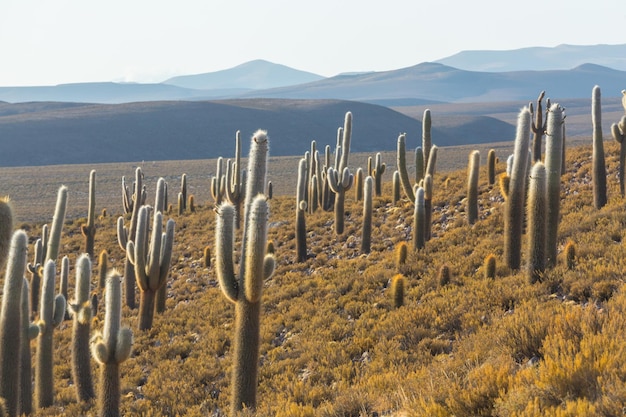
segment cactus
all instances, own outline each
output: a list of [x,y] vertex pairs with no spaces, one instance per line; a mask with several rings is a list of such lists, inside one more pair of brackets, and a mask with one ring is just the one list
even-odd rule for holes
[[395,308],[399,308],[403,306],[404,302],[405,284],[406,278],[401,274],[396,274],[392,279],[391,288],[391,292],[393,300],[393,304]]
[[23,282],[21,300],[21,313],[20,344],[20,384],[19,411],[20,415],[30,415],[32,411],[32,373],[31,350],[31,341],[37,337],[39,332],[39,327],[30,321],[31,308],[28,282],[24,277]]
[[425,171],[425,175],[430,175],[434,177],[436,165],[437,156],[438,148],[436,145],[433,145],[430,151],[428,160]]
[[296,240],[296,262],[305,262],[307,258],[306,227],[305,213],[307,209],[307,202],[303,199],[306,193],[307,173],[307,160],[303,158],[299,161],[297,185],[296,206],[296,228],[295,232]]
[[309,212],[313,213],[318,210],[319,204],[319,183],[315,174],[311,179],[310,185],[309,196]]
[[372,214],[372,210],[373,200],[372,191],[374,180],[370,175],[365,179],[364,186],[363,213],[362,231],[361,252],[365,254],[371,252]]
[[74,300],[68,304],[68,309],[71,313],[73,317],[72,346],[72,365],[73,379],[76,391],[78,401],[88,401],[95,396],[92,380],[91,371],[89,342],[90,336],[92,312],[90,294],[91,266],[91,262],[88,254],[83,254],[76,260],[76,286],[74,294]]
[[423,159],[426,164],[429,160],[432,148],[431,127],[432,127],[431,114],[430,109],[425,109],[423,113],[422,124],[422,149],[424,158]]
[[27,247],[28,239],[24,231],[16,231],[12,236],[9,249],[0,314],[0,396],[6,400],[7,415],[12,416],[18,416],[20,378],[19,377],[21,321],[21,303],[24,271],[26,262]]
[[237,131],[235,141],[235,158],[233,162],[228,160],[226,165],[225,188],[225,192],[226,198],[230,203],[234,205],[236,212],[236,228],[239,229],[241,225],[241,206],[244,199],[245,183],[246,179],[244,170],[242,176],[241,153],[241,135],[240,131]]
[[[61,266],[59,284],[59,293],[64,297],[67,302],[68,299],[68,290],[69,270],[70,266],[69,265],[69,257],[64,256],[61,261]],[[66,307],[65,315],[64,316],[64,320],[69,320],[70,318],[69,311]]]
[[178,210],[178,215],[180,216],[184,214],[184,212],[185,202],[184,202],[182,193],[179,193],[178,196],[178,206],[177,204]]
[[106,301],[103,333],[96,334],[92,340],[91,349],[93,357],[100,365],[100,383],[98,393],[98,415],[104,417],[117,417],[121,414],[119,410],[120,402],[120,386],[119,365],[130,356],[133,340],[133,335],[130,329],[121,327],[121,294],[120,275],[113,269],[109,274],[106,281]]
[[148,206],[142,206],[139,212],[136,236],[136,242],[128,241],[126,250],[128,259],[133,264],[137,285],[140,290],[139,320],[138,324],[139,330],[147,330],[151,328],[154,314],[156,293],[166,282],[172,254],[175,224],[172,219],[168,220],[165,233],[162,233],[163,226],[162,215],[159,211],[154,214],[151,236],[148,244],[149,222],[149,210]]
[[98,270],[98,288],[101,292],[104,288],[106,283],[106,278],[108,270],[108,253],[106,250],[102,250],[99,255]]
[[[38,310],[39,296],[41,283],[41,279],[44,251],[42,239],[40,237],[34,244],[34,263],[27,263],[27,268],[31,274],[30,289],[31,313],[31,317],[36,316]],[[47,228],[45,224],[42,230],[43,237],[47,238]]]
[[613,123],[611,127],[612,135],[616,142],[618,142],[620,146],[619,167],[619,179],[620,193],[623,198],[626,194],[625,180],[626,168],[626,144],[624,140],[626,137],[626,114],[621,118],[619,123]]
[[196,209],[195,208],[195,198],[193,194],[191,195],[189,195],[187,205],[188,208],[190,213],[194,213]]
[[[184,172],[181,177],[180,194],[182,197],[182,210],[184,213],[187,209],[187,176]],[[157,208],[157,212],[158,211],[164,212],[164,207],[161,207],[159,211]]]
[[45,261],[52,260],[56,262],[58,255],[63,225],[65,218],[67,205],[68,191],[67,186],[61,186],[58,191],[56,206],[47,247]]
[[353,186],[354,178],[348,167],[348,161],[350,149],[352,125],[352,114],[348,111],[345,116],[344,127],[338,129],[337,148],[335,158],[335,168],[331,167],[327,169],[327,179],[330,190],[334,193],[335,227],[335,231],[337,235],[343,234],[344,228],[344,217],[345,195],[348,190]]
[[270,200],[273,198],[273,185],[271,181],[268,181],[266,191],[266,195],[269,201]]
[[451,280],[451,274],[449,266],[447,264],[443,264],[440,268],[438,274],[438,280],[437,278],[440,287],[443,287],[449,284]]
[[386,169],[386,164],[382,163],[382,157],[380,152],[376,154],[374,166],[372,172],[374,178],[375,184],[375,196],[382,196],[382,176]]
[[398,170],[400,177],[400,182],[402,186],[404,192],[407,198],[411,201],[415,201],[415,196],[412,185],[410,181],[406,164],[406,134],[400,134],[397,141],[397,164]]
[[523,225],[525,193],[526,189],[526,178],[529,143],[530,127],[530,113],[528,108],[523,108],[518,116],[514,149],[514,155],[509,184],[508,198],[506,200],[504,218],[504,254],[506,265],[511,269],[516,270],[520,268],[521,260],[521,242]]
[[413,249],[418,250],[424,248],[425,244],[425,214],[424,191],[423,187],[418,187],[416,192],[414,213],[413,230]]
[[510,176],[505,172],[499,176],[499,186],[502,197],[503,196],[504,200],[508,199],[510,184]]
[[226,181],[225,177],[223,173],[223,158],[219,157],[217,160],[217,164],[216,175],[211,178],[211,186],[210,186],[212,198],[213,198],[216,205],[220,205],[224,198],[226,185]]
[[355,183],[355,201],[361,201],[363,200],[364,182],[363,169],[359,167],[356,172],[354,181]]
[[93,260],[94,254],[94,244],[96,231],[95,222],[95,216],[96,194],[95,186],[96,170],[91,170],[89,178],[89,200],[87,224],[81,226],[81,231],[85,239],[85,251]]
[[592,161],[592,175],[593,191],[594,207],[598,209],[602,208],[607,202],[606,167],[603,143],[603,137],[601,119],[601,92],[600,87],[596,85],[592,91],[592,114],[593,136]]
[[431,240],[432,235],[432,217],[433,183],[432,176],[428,174],[423,179],[424,196],[425,214],[425,241]]
[[400,199],[400,174],[397,170],[393,172],[392,179],[392,204],[395,206]]
[[496,277],[496,257],[494,254],[490,254],[485,257],[483,266],[484,270],[484,277],[488,279],[495,279]]
[[626,112],[626,90],[622,90],[621,92],[622,94],[622,103],[624,110],[625,114]]
[[249,179],[247,183],[244,210],[244,223],[241,260],[238,276],[236,275],[233,260],[234,230],[234,207],[229,203],[222,204],[218,209],[216,228],[216,269],[221,289],[225,297],[235,305],[235,337],[233,359],[231,410],[233,414],[245,408],[253,410],[256,406],[257,381],[259,352],[261,296],[263,281],[272,275],[275,263],[273,255],[266,253],[269,206],[263,192],[267,168],[268,140],[266,131],[258,131],[253,135],[248,163]]
[[564,119],[562,107],[555,103],[548,109],[546,135],[546,143],[545,166],[547,186],[547,204],[546,208],[547,216],[546,245],[546,266],[556,266],[558,247],[558,231],[560,207],[560,199],[561,177],[563,158],[562,154],[563,142],[563,127]]
[[569,270],[573,270],[575,267],[576,247],[574,242],[570,240],[565,246],[564,251],[563,251],[565,255],[566,265]]
[[35,403],[37,408],[43,408],[51,406],[54,400],[53,365],[53,333],[54,327],[58,326],[62,321],[65,314],[66,302],[65,298],[60,294],[55,296],[54,292],[55,288],[55,281],[56,263],[50,258],[45,264],[43,270],[43,282],[41,294],[40,306],[39,335],[37,341],[35,375]]
[[408,247],[406,243],[407,242],[401,242],[396,245],[395,255],[396,267],[399,271],[400,267],[405,264],[408,254]]
[[415,182],[418,183],[424,178],[425,170],[425,164],[424,155],[423,151],[421,147],[417,147],[415,150]]
[[13,215],[9,197],[5,197],[0,199],[0,270],[2,270],[6,264],[13,232]]
[[479,179],[480,157],[479,151],[475,150],[470,153],[468,169],[468,183],[467,206],[468,223],[471,225],[475,223],[478,219],[479,208],[478,207],[478,185]]
[[[532,103],[529,104],[529,110],[531,114],[531,127],[533,135],[532,150],[532,161],[533,163],[541,160],[542,148],[542,139],[547,127],[546,121],[543,120],[543,116],[542,101],[545,95],[545,91],[541,91],[537,99],[537,112],[534,114]],[[548,100],[546,108],[550,108],[549,98]]]
[[[532,169],[530,176],[528,200],[527,208],[528,212],[527,216],[528,222],[528,257],[527,276],[528,282],[532,284],[540,280],[546,266],[546,244],[547,218],[545,214],[548,208],[547,199],[547,191],[546,183],[547,179],[546,168],[542,162],[536,162]],[[558,173],[560,176],[560,166]],[[548,130],[548,138],[550,133]]]
[[488,185],[492,187],[495,183],[496,173],[496,157],[495,150],[491,148],[488,152],[487,158],[488,170]]

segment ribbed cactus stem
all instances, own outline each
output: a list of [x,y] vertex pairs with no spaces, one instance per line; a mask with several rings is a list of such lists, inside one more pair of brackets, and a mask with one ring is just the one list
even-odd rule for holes
[[307,190],[307,162],[304,158],[299,160],[297,184],[296,209],[296,231],[296,262],[305,262],[307,257],[306,230],[306,226],[305,213],[307,209],[307,203],[304,198]]
[[44,265],[40,307],[39,334],[37,341],[35,375],[35,403],[37,408],[43,408],[51,406],[54,400],[53,363],[53,329],[61,323],[65,315],[66,301],[64,297],[60,294],[55,296],[55,282],[56,264],[51,258]]
[[229,160],[227,161],[226,172],[226,179],[225,194],[228,201],[235,206],[236,213],[236,227],[238,230],[241,226],[241,207],[244,200],[245,180],[245,175],[242,175],[241,156],[241,132],[237,131],[235,136],[235,155],[233,163]]
[[432,176],[427,174],[423,179],[424,196],[425,214],[425,240],[427,241],[431,239],[432,233],[432,213],[433,187],[434,189]]
[[488,185],[492,186],[495,184],[496,176],[496,157],[495,150],[491,148],[488,152],[487,158],[488,170]]
[[65,219],[68,195],[68,190],[66,186],[61,186],[58,191],[56,206],[51,228],[45,260],[51,260],[56,261],[58,256],[63,225]]
[[467,203],[467,210],[468,222],[470,225],[475,223],[478,219],[478,214],[479,210],[478,205],[478,187],[480,163],[480,154],[478,150],[475,150],[470,153],[468,168],[468,180]]
[[121,294],[120,275],[113,269],[107,277],[106,288],[106,299],[104,325],[103,333],[98,333],[92,340],[91,349],[93,357],[100,365],[100,384],[98,392],[98,406],[99,416],[116,417],[120,416],[120,388],[119,365],[130,356],[133,340],[133,335],[130,329],[121,327]]
[[421,146],[415,149],[415,183],[419,183],[424,177],[425,173],[425,163],[427,162],[424,158],[424,153]]
[[369,175],[365,180],[364,184],[363,213],[361,252],[362,253],[368,254],[371,250],[372,216],[373,196],[372,197],[374,179]]
[[83,254],[76,260],[76,286],[74,296],[74,300],[67,305],[73,317],[72,348],[72,365],[73,379],[76,390],[78,401],[88,401],[95,396],[92,380],[91,370],[89,341],[90,337],[92,312],[91,307],[90,291],[91,271],[91,262],[88,254]]
[[618,142],[620,146],[619,169],[619,179],[620,193],[623,198],[626,194],[625,180],[626,168],[626,144],[624,140],[626,137],[626,114],[621,118],[619,123],[613,123],[611,127],[612,135],[616,142]]
[[406,134],[400,134],[397,141],[397,164],[398,170],[400,177],[400,182],[407,198],[411,201],[415,201],[415,196],[412,185],[410,181],[406,163]]
[[9,197],[5,197],[0,199],[0,270],[3,269],[8,257],[13,231],[13,215]]
[[211,186],[210,186],[212,198],[213,198],[216,205],[221,204],[224,197],[226,184],[225,177],[223,171],[223,158],[218,156],[216,170],[216,174],[211,180]]
[[401,187],[400,182],[400,175],[399,171],[395,170],[392,176],[392,204],[395,206],[400,199],[400,191]]
[[[187,176],[184,172],[181,177],[181,180],[180,193],[182,196],[183,205],[182,207],[183,213],[187,208],[186,203],[187,205]],[[156,210],[159,211],[164,212],[164,207],[158,207],[162,209],[160,210]],[[157,207],[156,205],[155,208]]]
[[423,113],[422,124],[422,149],[424,157],[423,161],[429,161],[432,145],[431,128],[432,126],[431,113],[430,109],[425,109]]
[[560,207],[560,195],[562,166],[563,130],[564,117],[562,107],[555,103],[549,108],[547,116],[545,166],[547,186],[547,205],[546,258],[547,266],[555,266],[557,261],[558,245],[558,231]]
[[363,169],[359,167],[356,172],[355,175],[355,200],[357,201],[361,201],[363,200],[363,196],[364,176]]
[[3,294],[0,315],[0,397],[5,399],[8,416],[17,416],[19,404],[19,388],[20,384],[19,367],[20,362],[21,308],[22,290],[24,282],[23,278],[25,269],[28,239],[25,232],[16,230],[11,239],[3,290]]
[[438,148],[435,144],[431,148],[427,162],[425,173],[425,175],[431,175],[433,178],[436,170],[436,164],[437,158]]
[[534,117],[532,121],[531,127],[533,135],[532,150],[532,161],[536,162],[541,160],[542,148],[542,139],[547,127],[546,122],[543,118],[543,114],[542,101],[545,95],[545,91],[541,91],[537,99],[537,109],[535,114],[533,110],[532,103],[528,106],[531,113],[531,119]]
[[592,178],[594,206],[597,210],[601,208],[607,203],[606,165],[603,143],[603,138],[601,118],[601,92],[600,87],[596,85],[592,91],[592,124],[593,128],[592,167]]
[[415,194],[415,206],[414,210],[413,233],[413,249],[418,250],[424,248],[425,244],[425,214],[424,193],[424,189],[419,186]]
[[85,239],[85,251],[92,259],[94,255],[94,246],[96,230],[95,223],[96,188],[95,186],[96,172],[95,170],[91,170],[89,178],[89,191],[88,214],[87,224],[81,226],[81,231]]
[[513,270],[519,269],[521,264],[521,243],[525,202],[527,162],[529,153],[530,127],[530,113],[528,108],[523,108],[518,116],[514,149],[514,153],[508,189],[508,197],[506,200],[504,218],[504,254],[506,265]]
[[30,318],[31,310],[28,281],[24,278],[23,283],[21,301],[20,351],[20,390],[19,405],[18,409],[20,414],[29,415],[32,413],[32,371],[31,348],[31,341],[37,337],[39,332],[39,327],[35,324],[31,323]]
[[382,177],[386,169],[386,164],[382,163],[382,157],[380,152],[375,155],[375,162],[373,170],[373,175],[375,182],[375,196],[382,196]]
[[528,257],[527,276],[530,283],[538,281],[545,270],[546,264],[546,239],[547,219],[546,214],[547,204],[546,169],[543,163],[537,162],[532,168],[530,176],[528,202],[527,208],[528,212]]
[[[68,298],[69,272],[70,267],[69,262],[69,257],[64,256],[61,261],[61,265],[59,285],[59,293],[64,297],[67,302]],[[69,320],[70,318],[68,309],[66,308],[64,319]]]
[[337,169],[340,173],[346,168],[348,168],[348,164],[350,148],[351,141],[352,125],[352,113],[348,111],[345,115],[342,141],[341,148],[341,154],[340,163]]
[[164,178],[159,178],[157,182],[156,188],[155,199],[155,203],[154,207],[155,211],[163,213],[166,208],[165,202],[166,184]]

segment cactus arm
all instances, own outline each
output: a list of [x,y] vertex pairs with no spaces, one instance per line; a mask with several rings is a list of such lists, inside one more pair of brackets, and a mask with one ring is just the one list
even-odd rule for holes
[[269,213],[268,203],[263,195],[259,195],[253,200],[250,212],[250,219],[247,232],[248,237],[247,246],[245,249],[246,263],[246,268],[244,278],[244,292],[247,300],[252,303],[256,303],[260,300],[263,286],[264,264],[266,243],[267,239],[267,220]]
[[229,203],[224,203],[217,209],[216,232],[215,244],[216,246],[216,271],[218,276],[218,280],[223,293],[229,301],[236,302],[239,297],[239,285],[234,270],[233,256],[234,240],[234,218],[235,214],[234,207]]
[[415,201],[415,197],[412,185],[411,185],[406,164],[406,138],[405,134],[401,134],[398,138],[397,145],[397,161],[398,171],[400,175],[400,183],[407,197],[411,201]]
[[423,113],[422,124],[422,138],[423,160],[428,163],[430,155],[432,148],[432,139],[431,132],[432,122],[431,113],[430,109],[425,109]]
[[159,272],[161,284],[165,281],[170,267],[172,256],[175,228],[175,223],[173,219],[169,219],[166,224],[166,230],[162,237],[161,251],[160,258],[160,270]]
[[66,186],[61,186],[58,191],[56,206],[49,240],[47,249],[46,260],[56,260],[58,256],[62,230],[66,212],[67,204],[68,190]]
[[146,265],[146,275],[148,279],[148,287],[153,290],[160,288],[160,280],[161,276],[160,271],[160,262],[162,238],[162,215],[160,212],[156,212],[153,217],[153,223]]

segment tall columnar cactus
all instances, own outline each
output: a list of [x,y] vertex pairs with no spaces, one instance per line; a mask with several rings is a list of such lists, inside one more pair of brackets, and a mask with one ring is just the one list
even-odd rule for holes
[[424,162],[428,162],[429,160],[432,147],[432,143],[431,128],[432,126],[431,113],[430,109],[425,109],[423,113],[422,124],[422,148],[424,159],[423,157]]
[[382,177],[386,169],[386,164],[382,162],[382,157],[380,152],[376,154],[374,166],[372,172],[375,182],[375,196],[382,196]]
[[414,192],[413,187],[409,178],[406,162],[406,134],[400,134],[397,141],[397,164],[398,170],[400,177],[400,182],[403,190],[407,198],[411,201],[415,201],[415,196]]
[[596,85],[592,91],[592,114],[593,136],[592,159],[592,175],[593,191],[594,207],[598,209],[602,208],[607,203],[606,166],[603,142],[603,137],[601,119],[601,92],[600,87]]
[[364,253],[369,253],[371,249],[372,215],[373,201],[372,190],[374,181],[372,177],[368,176],[365,180],[364,184],[363,215],[362,231],[361,252]]
[[132,189],[126,184],[126,180],[124,176],[122,178],[122,195],[124,214],[131,214],[136,211],[135,207],[139,207],[145,203],[146,193],[145,187],[142,184],[143,174],[140,167],[137,167],[135,174],[135,182],[133,182]]
[[488,152],[487,158],[488,170],[488,185],[492,187],[495,183],[496,175],[496,157],[495,150],[491,148]]
[[307,160],[303,158],[299,161],[297,185],[296,206],[296,228],[295,232],[296,240],[296,262],[305,262],[307,258],[306,227],[305,213],[307,209],[307,202],[303,199],[306,192],[307,174]]
[[52,260],[56,262],[58,255],[60,244],[62,229],[66,214],[68,194],[68,190],[66,186],[61,186],[58,191],[57,200],[50,233],[45,260]]
[[24,270],[25,269],[28,239],[24,231],[16,231],[12,237],[9,250],[0,315],[0,397],[5,398],[7,411],[9,416],[18,416],[20,378],[19,377],[21,321],[21,302]]
[[418,146],[415,150],[415,183],[417,184],[424,178],[427,160],[425,161],[423,152],[422,147]]
[[76,282],[75,287],[74,300],[68,304],[68,309],[71,313],[73,317],[72,348],[72,365],[73,379],[76,390],[78,401],[88,401],[95,396],[92,380],[91,371],[89,342],[90,338],[92,312],[91,307],[90,291],[91,269],[91,262],[88,254],[83,254],[76,260]]
[[218,157],[217,162],[216,175],[211,178],[211,184],[210,188],[212,197],[216,205],[221,204],[224,198],[226,185],[226,179],[223,170],[224,165],[222,157]]
[[244,200],[245,182],[245,170],[242,176],[241,153],[241,135],[240,131],[237,131],[235,141],[235,155],[233,163],[229,160],[227,160],[225,182],[225,195],[227,200],[235,207],[236,213],[236,228],[239,229],[241,225],[241,206]]
[[128,241],[126,252],[130,262],[134,265],[134,269],[137,285],[140,290],[139,321],[138,326],[139,330],[146,330],[151,329],[154,315],[156,294],[161,287],[166,284],[172,253],[175,223],[172,219],[168,219],[165,233],[163,233],[163,218],[160,212],[154,213],[151,235],[149,236],[149,230],[148,226],[150,215],[148,206],[142,206],[139,212],[135,242]]
[[334,193],[335,227],[335,232],[339,235],[343,234],[344,228],[344,217],[345,197],[346,193],[352,186],[354,181],[354,177],[350,172],[348,166],[351,139],[352,125],[352,114],[348,111],[345,116],[344,127],[338,129],[338,135],[335,159],[335,167],[328,168],[327,173],[327,179],[330,190]]
[[[70,265],[69,264],[69,256],[64,256],[61,261],[61,266],[59,284],[59,293],[64,297],[67,302],[68,299],[69,274]],[[64,320],[69,320],[70,318],[68,309],[66,308]]]
[[361,201],[363,200],[363,196],[364,176],[363,169],[359,167],[356,172],[354,181],[355,183],[355,200],[357,201]]
[[626,194],[625,180],[626,168],[626,144],[624,140],[626,137],[626,114],[621,118],[619,123],[613,123],[611,127],[612,137],[618,142],[620,146],[619,169],[619,175],[620,193],[623,198]]
[[106,302],[103,332],[96,334],[92,340],[91,349],[93,357],[100,365],[100,383],[98,391],[98,415],[102,417],[118,417],[120,413],[120,383],[119,366],[130,356],[133,340],[133,334],[130,329],[121,327],[121,294],[120,275],[113,269],[109,274],[106,281]]
[[[31,313],[31,317],[33,317],[37,314],[38,310],[39,298],[41,282],[42,268],[45,252],[42,238],[35,240],[34,247],[34,253],[33,262],[27,264],[27,268],[31,274],[30,287]],[[43,227],[41,232],[47,231],[47,227]],[[46,233],[42,233],[47,240]]]
[[[135,281],[136,281],[134,269],[129,257],[126,255],[124,263],[124,287],[125,303],[130,309],[134,309],[136,306],[135,293],[136,295],[135,286]],[[128,228],[125,227],[124,222],[124,218],[120,216],[117,222],[117,232],[118,244],[122,250],[126,253],[126,249],[129,241],[130,232]],[[101,287],[102,289],[104,284],[101,280]]]
[[10,244],[13,232],[13,215],[9,197],[0,198],[0,271],[4,266],[8,258]]
[[468,179],[467,210],[468,222],[470,225],[475,223],[478,219],[478,214],[479,210],[478,205],[478,186],[479,178],[480,158],[480,154],[478,150],[475,150],[470,153],[468,169]]
[[96,170],[91,170],[89,178],[89,200],[87,224],[81,226],[81,231],[85,239],[85,251],[93,260],[94,254],[94,246],[96,230],[95,223],[96,187],[95,189]]
[[[182,208],[183,212],[187,210],[187,205],[186,207],[187,201],[187,176],[184,172],[181,177],[180,193],[182,196],[183,206]],[[165,210],[161,210],[162,213]]]
[[[542,140],[547,128],[546,122],[543,118],[543,114],[542,101],[545,95],[545,91],[541,91],[537,99],[537,110],[535,114],[531,102],[529,105],[529,109],[531,113],[532,122],[531,127],[533,135],[532,150],[532,161],[536,162],[541,160],[542,150]],[[551,107],[548,98],[547,108]]]
[[521,264],[521,242],[522,236],[525,201],[527,164],[529,152],[530,120],[530,113],[527,107],[521,110],[518,117],[515,142],[514,147],[514,155],[510,177],[508,191],[505,207],[504,224],[504,256],[506,265],[513,270],[519,269]]
[[234,207],[227,202],[219,207],[216,225],[216,269],[221,289],[225,297],[235,305],[236,320],[232,378],[231,411],[234,415],[243,408],[255,409],[256,402],[260,331],[261,295],[264,281],[272,275],[275,263],[273,254],[266,254],[269,207],[263,192],[267,168],[268,140],[266,131],[258,131],[253,135],[248,163],[249,180],[247,184],[244,217],[244,229],[239,272],[236,276],[233,261],[234,231]]
[[43,273],[43,282],[40,305],[39,334],[37,341],[35,375],[35,403],[37,408],[44,408],[52,405],[54,398],[53,363],[53,329],[61,323],[65,315],[66,301],[64,297],[60,294],[55,296],[55,284],[56,264],[51,258],[45,263]]
[[547,218],[545,214],[547,207],[546,169],[543,163],[539,161],[532,167],[530,178],[528,201],[527,207],[528,213],[528,254],[527,277],[529,283],[533,283],[539,280],[546,267],[546,240]]
[[413,233],[413,249],[418,250],[424,248],[425,244],[425,214],[424,191],[423,187],[418,187],[418,188],[415,194],[415,206],[414,210]]
[[20,382],[19,411],[20,415],[30,415],[32,412],[32,371],[31,348],[31,340],[35,339],[39,333],[39,327],[30,321],[31,310],[29,288],[28,282],[24,277],[23,281],[21,301],[20,348]]
[[392,176],[392,204],[395,206],[400,199],[400,187],[401,189],[400,180],[400,175],[399,171],[395,170]]
[[428,174],[423,178],[424,197],[425,213],[425,241],[430,240],[432,235],[432,215],[433,207],[432,209],[433,193],[434,189],[433,183],[432,176]]
[[563,143],[563,135],[564,113],[563,108],[558,103],[554,103],[549,109],[547,116],[546,139],[545,167],[547,182],[547,205],[546,258],[547,266],[555,266],[557,261],[558,245],[558,231],[560,207],[560,199],[561,177],[563,159],[562,155]]

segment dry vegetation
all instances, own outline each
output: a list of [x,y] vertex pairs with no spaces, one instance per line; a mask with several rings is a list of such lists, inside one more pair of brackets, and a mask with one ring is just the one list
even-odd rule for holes
[[[574,269],[568,269],[563,259],[536,284],[527,284],[524,273],[507,271],[502,262],[503,204],[499,189],[487,187],[486,166],[481,167],[478,222],[469,227],[462,202],[466,193],[466,168],[452,164],[452,153],[440,153],[434,189],[433,237],[422,252],[409,252],[406,264],[396,267],[394,249],[398,243],[411,240],[413,206],[407,200],[395,207],[391,204],[390,168],[385,175],[385,194],[374,201],[374,237],[370,255],[359,254],[361,207],[350,191],[346,203],[346,234],[338,238],[332,230],[333,214],[324,212],[307,215],[309,258],[306,263],[295,263],[294,200],[296,159],[271,160],[270,171],[279,195],[271,200],[270,235],[276,248],[277,271],[264,285],[258,416],[542,416],[623,415],[626,398],[626,294],[623,275],[626,265],[626,248],[623,243],[626,220],[625,201],[618,195],[616,143],[606,142],[610,203],[599,211],[593,210],[590,179],[591,147],[568,148],[567,173],[563,176],[561,221],[559,231],[560,251],[567,241],[575,242],[577,253]],[[196,213],[169,214],[176,222],[175,248],[168,288],[167,312],[156,317],[152,331],[137,331],[137,311],[123,310],[123,324],[133,327],[135,338],[132,356],[122,364],[122,415],[219,416],[228,413],[233,309],[219,291],[214,270],[203,266],[203,247],[213,246],[215,214],[207,192],[214,162],[202,164],[195,177],[188,163],[179,163],[179,173],[166,178],[176,192],[180,173],[188,172],[191,193],[198,195]],[[68,179],[63,172],[54,177],[24,169],[39,186],[54,185],[54,191],[11,185],[17,212],[32,241],[40,235],[41,219],[51,218],[58,184],[87,190],[88,169]],[[108,181],[104,169],[98,168],[99,191],[97,209],[108,208],[109,216],[97,220],[96,251],[108,250],[112,266],[123,269],[123,254],[116,241],[115,222],[121,209],[120,176],[133,177],[131,165],[119,167]],[[70,357],[71,320],[55,330],[55,406],[36,412],[37,416],[94,414],[94,404],[77,404],[71,378]],[[84,248],[80,228],[86,214],[86,195],[76,193],[64,231],[61,255],[69,255],[72,263]],[[390,288],[391,278],[400,271],[406,278],[404,306],[395,309]],[[497,278],[484,278],[483,260],[492,252],[497,258]],[[144,167],[151,202],[160,166]],[[18,198],[35,192],[47,212]],[[450,282],[442,286],[437,271],[445,264],[450,268]],[[466,161],[469,147],[458,152],[459,161]],[[395,155],[389,153],[382,160],[394,166]],[[498,149],[498,157],[504,162],[509,150]],[[94,328],[100,329],[103,311],[99,311]],[[351,164],[363,166],[363,159],[352,158]]]

